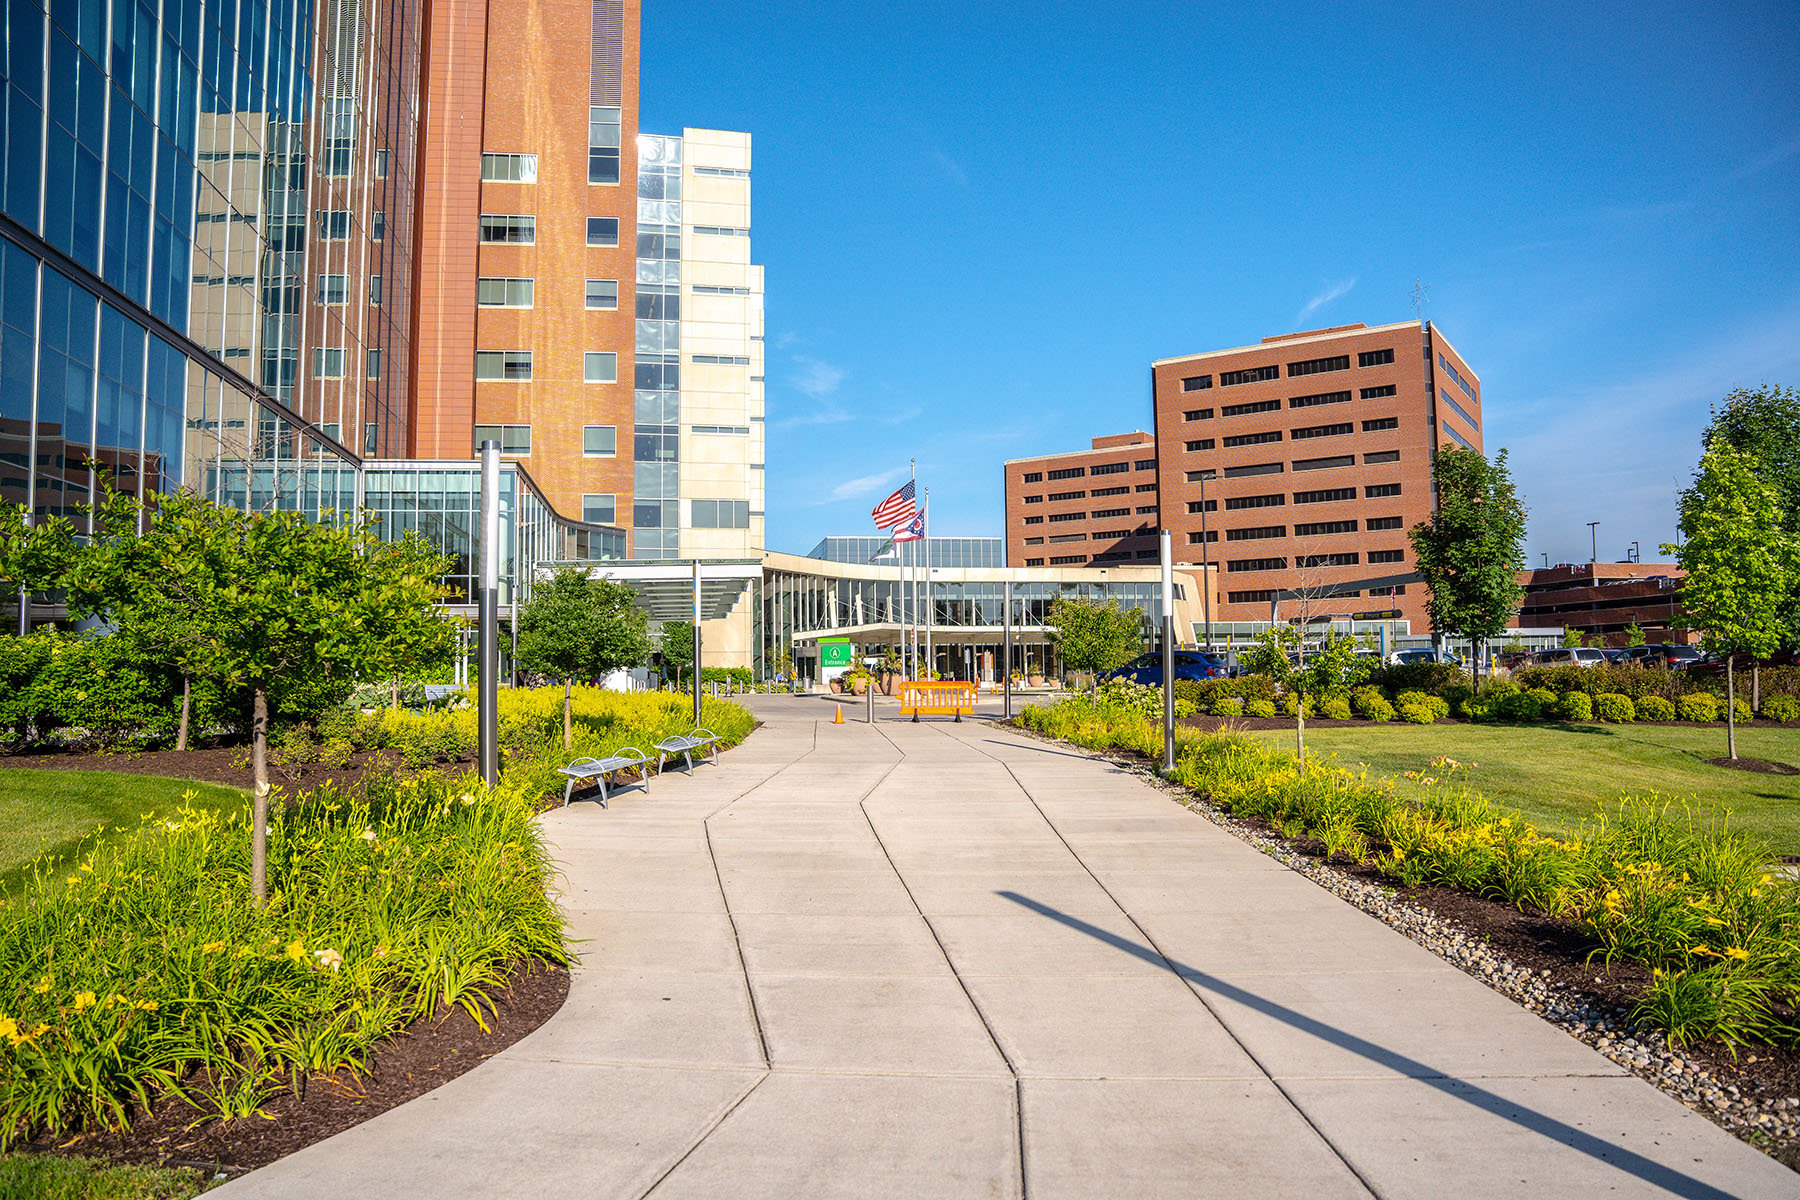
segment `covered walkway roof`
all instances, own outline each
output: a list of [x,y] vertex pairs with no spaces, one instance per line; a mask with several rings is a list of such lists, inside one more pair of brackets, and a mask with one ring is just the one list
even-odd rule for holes
[[760,559],[730,560],[704,560],[682,559],[654,561],[606,561],[540,564],[540,570],[562,566],[574,566],[587,569],[591,577],[612,579],[632,589],[638,605],[653,621],[695,620],[694,577],[698,565],[701,585],[699,618],[704,621],[726,618],[744,596],[753,581],[760,580],[763,571]]

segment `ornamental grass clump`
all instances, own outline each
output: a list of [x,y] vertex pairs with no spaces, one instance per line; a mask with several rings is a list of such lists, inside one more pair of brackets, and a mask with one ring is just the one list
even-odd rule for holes
[[276,805],[269,821],[267,904],[251,904],[248,815],[188,809],[94,841],[71,870],[38,865],[30,882],[0,908],[0,1145],[28,1136],[61,1137],[86,1126],[121,1127],[151,1103],[191,1105],[195,1119],[252,1115],[278,1088],[300,1086],[309,1073],[367,1069],[374,1046],[412,1021],[457,1005],[483,1024],[510,969],[519,963],[566,963],[560,916],[546,894],[553,868],[527,808],[468,777],[395,780],[379,774],[352,791],[323,786],[292,805]]

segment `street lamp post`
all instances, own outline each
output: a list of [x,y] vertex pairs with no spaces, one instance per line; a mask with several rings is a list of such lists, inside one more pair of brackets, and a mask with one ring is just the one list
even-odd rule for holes
[[481,444],[480,491],[480,572],[478,594],[478,650],[479,672],[478,712],[478,746],[480,773],[484,783],[491,787],[498,783],[497,710],[498,657],[497,613],[500,525],[499,500],[499,442],[490,439]]
[[1210,472],[1203,470],[1200,477],[1201,493],[1201,538],[1203,567],[1202,584],[1203,617],[1205,628],[1206,652],[1212,653],[1213,634],[1210,610],[1211,584],[1207,515],[1206,482]]
[[1597,529],[1598,521],[1591,521],[1587,523],[1590,529],[1591,541],[1591,562],[1596,564],[1598,560],[1597,553]]
[[1170,532],[1164,528],[1160,533],[1162,623],[1163,713],[1164,739],[1163,771],[1173,772],[1175,765],[1174,713],[1174,683],[1175,663],[1174,646],[1175,624],[1172,550]]

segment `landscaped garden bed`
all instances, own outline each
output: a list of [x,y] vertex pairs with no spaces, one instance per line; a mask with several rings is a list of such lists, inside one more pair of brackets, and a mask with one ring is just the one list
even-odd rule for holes
[[[1800,1013],[1800,885],[1771,864],[1773,852],[1758,840],[1654,799],[1626,798],[1594,814],[1573,836],[1552,837],[1465,785],[1457,760],[1420,761],[1415,781],[1391,780],[1312,759],[1307,767],[1257,736],[1183,728],[1170,785],[1186,802],[1584,1038],[1609,1056],[1790,1163],[1800,1163]],[[1146,697],[1136,704],[1078,699],[1023,711],[1021,726],[1092,749],[1126,753],[1147,771],[1161,758],[1161,730]]]
[[[267,903],[251,903],[246,802],[218,788],[205,804],[155,805],[127,825],[114,820],[73,844],[45,846],[33,864],[6,863],[14,883],[0,897],[0,1146],[35,1146],[114,1159],[255,1167],[430,1089],[527,1033],[561,1005],[569,956],[549,887],[554,874],[533,815],[561,795],[559,767],[579,755],[605,756],[628,742],[644,748],[693,726],[688,697],[570,689],[566,746],[564,688],[501,692],[502,781],[491,790],[456,765],[474,746],[472,711],[349,713],[366,743],[360,778],[278,792],[270,812]],[[742,707],[708,698],[702,718],[730,747],[755,725]],[[301,737],[272,739],[307,759],[343,719],[329,711]],[[88,778],[84,773],[0,770],[0,794],[14,782]],[[185,760],[64,755],[113,766]],[[132,774],[103,775],[129,789]]]

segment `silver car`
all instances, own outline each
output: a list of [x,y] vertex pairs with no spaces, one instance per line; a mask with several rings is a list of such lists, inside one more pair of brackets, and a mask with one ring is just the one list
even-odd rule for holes
[[1561,647],[1539,651],[1533,658],[1533,664],[1539,666],[1575,665],[1585,667],[1603,665],[1608,661],[1605,655],[1599,648],[1583,647]]

